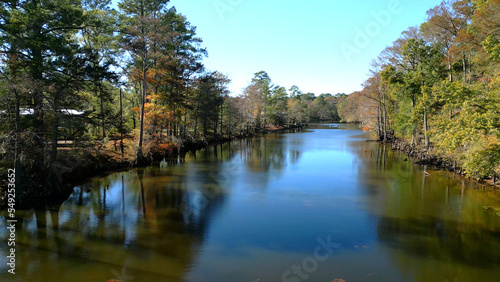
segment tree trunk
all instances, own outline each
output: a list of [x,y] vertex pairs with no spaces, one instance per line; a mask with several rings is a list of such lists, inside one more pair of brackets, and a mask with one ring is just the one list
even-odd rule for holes
[[380,103],[378,103],[377,108],[377,130],[378,140],[382,140],[382,122],[381,111],[381,107]]
[[203,137],[206,138],[207,134],[207,123],[206,119],[203,119]]
[[218,137],[217,129],[218,127],[218,114],[216,119],[217,120],[215,120],[213,125],[214,127],[214,138],[217,139]]
[[424,112],[423,116],[424,120],[424,131],[425,145],[426,149],[429,149],[430,144],[429,140],[428,131],[429,130],[428,125],[428,121],[427,112],[425,108],[424,107]]
[[138,160],[143,158],[142,145],[143,147],[144,121],[144,108],[146,97],[146,68],[145,63],[144,61],[143,74],[143,80],[141,100],[140,119],[140,126],[139,131],[140,129],[138,148],[137,154],[137,158]]
[[186,139],[187,127],[187,113],[185,113],[184,116],[183,134],[183,139]]
[[16,110],[15,118],[16,130],[15,148],[14,163],[14,168],[17,176],[15,179],[15,183],[16,187],[15,194],[16,199],[22,200],[21,197],[23,194],[23,187],[21,184],[21,179],[25,176],[22,174],[20,161],[21,147],[19,146],[20,134],[22,130],[20,119],[20,99],[18,94],[16,90],[14,91],[16,102],[15,110]]
[[[143,51],[144,53],[142,59],[142,76],[143,74],[142,81],[142,93],[141,97],[140,122],[140,130],[138,147],[137,154],[137,160],[141,160],[144,158],[142,148],[143,144],[144,126],[144,110],[146,98],[146,91],[147,83],[146,85],[147,66],[147,62],[148,54],[146,38],[144,23],[141,26],[141,31],[143,42]],[[141,7],[141,14],[142,19],[144,16],[144,3]]]
[[453,82],[452,64],[452,60],[450,54],[448,57],[448,63],[449,77],[449,81],[452,82]]
[[123,112],[122,95],[122,90],[120,87],[119,95],[120,95],[119,99],[120,105],[120,147],[122,159],[124,158],[124,152],[123,135]]
[[221,112],[220,117],[221,118],[220,121],[220,130],[221,140],[223,137],[223,104],[219,107],[221,107],[220,112]]
[[56,161],[57,155],[58,137],[59,133],[58,129],[59,125],[59,114],[57,111],[57,97],[54,97],[53,106],[54,118],[52,132],[52,142],[50,159],[50,163],[54,163]]
[[463,52],[463,59],[462,57],[463,61],[463,79],[466,83],[468,81],[467,78],[467,71],[466,56],[465,52]]
[[195,111],[195,115],[194,120],[195,118],[194,129],[194,136],[196,139],[197,134],[198,118],[198,111],[199,103],[198,101]]
[[[104,101],[103,93],[101,93],[100,97],[100,101],[101,117],[102,134],[102,138],[104,141],[105,135],[105,120],[104,105]],[[95,92],[96,96],[98,95],[97,82],[96,84],[96,88]]]
[[[43,52],[40,46],[38,46],[33,48],[33,57],[31,66],[32,70],[31,76],[33,77],[35,85],[34,89],[33,94],[33,101],[34,105],[33,110],[34,118],[34,122],[33,126],[38,135],[43,138],[45,135],[45,128],[43,106],[43,91],[42,89],[43,85],[36,85],[43,82]],[[40,22],[34,28],[34,33],[37,39],[42,36],[41,33],[42,27]]]
[[385,92],[386,91],[382,90],[382,104],[383,122],[383,139],[385,143],[387,140],[387,113],[385,99]]
[[469,52],[469,57],[468,62],[469,60],[468,69],[469,69],[468,72],[469,77],[471,77],[472,73],[472,64],[471,55]]

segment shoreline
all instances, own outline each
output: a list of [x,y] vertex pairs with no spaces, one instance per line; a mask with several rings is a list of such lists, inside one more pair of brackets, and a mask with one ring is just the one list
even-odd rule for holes
[[[222,144],[236,140],[259,137],[269,134],[285,132],[289,130],[300,129],[306,127],[303,125],[292,125],[287,127],[267,128],[259,129],[252,133],[247,135],[239,135],[228,138],[189,141],[167,148],[160,152],[156,151],[148,155],[140,162],[135,159],[119,160],[108,154],[102,152],[94,156],[87,152],[83,152],[84,156],[78,156],[70,154],[61,154],[64,156],[61,161],[53,165],[48,173],[46,184],[34,183],[27,185],[25,192],[26,198],[16,201],[17,209],[21,210],[38,209],[44,209],[59,205],[67,199],[73,190],[74,186],[85,183],[96,177],[104,177],[113,173],[139,168],[143,168],[151,166],[164,160],[168,160],[177,159],[189,152],[195,152],[210,146]],[[2,190],[0,196],[0,210],[3,211],[6,209],[5,191]]]
[[[104,177],[113,173],[152,166],[164,160],[175,161],[189,152],[194,152],[208,147],[238,140],[260,137],[268,134],[285,132],[291,130],[305,128],[304,124],[295,126],[259,129],[248,135],[230,136],[233,138],[227,138],[203,140],[198,140],[172,146],[160,152],[150,153],[141,163],[134,159],[119,160],[104,152],[94,155],[88,153],[78,158],[70,154],[65,155],[64,159],[50,170],[45,185],[41,184],[31,186],[27,189],[26,198],[19,202],[20,209],[42,209],[60,204],[66,200],[72,192],[74,186],[84,184],[96,177]],[[500,188],[500,182],[493,183],[493,179],[477,180],[465,174],[463,169],[458,166],[456,161],[442,157],[401,139],[393,139],[388,141],[366,140],[370,142],[377,142],[383,145],[390,145],[392,150],[398,150],[411,159],[413,163],[420,165],[427,165],[438,170],[451,172],[474,181],[481,185],[487,185],[496,188]],[[6,210],[5,191],[0,191],[0,210]]]
[[401,152],[408,157],[412,159],[413,163],[420,165],[427,165],[442,171],[446,171],[451,172],[463,177],[466,177],[482,185],[488,185],[500,189],[500,179],[497,178],[496,181],[492,178],[480,180],[475,179],[472,177],[466,174],[464,170],[458,165],[457,161],[452,159],[440,156],[425,149],[421,147],[416,146],[404,140],[396,138],[388,141],[382,141],[378,140],[376,141],[382,144],[390,144],[392,150],[396,150]]

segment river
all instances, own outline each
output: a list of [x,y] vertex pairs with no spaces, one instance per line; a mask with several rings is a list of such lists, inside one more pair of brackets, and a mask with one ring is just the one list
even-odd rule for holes
[[7,273],[7,240],[10,232],[3,226],[0,230],[0,281],[7,281],[249,281],[380,281],[500,281],[500,193],[453,174],[415,165],[400,153],[376,142],[368,142],[365,134],[355,126],[345,125],[316,124],[302,131],[231,142],[188,154],[182,159],[163,162],[159,166],[116,173],[76,187],[70,197],[60,206],[51,207],[46,211],[18,211],[18,228],[16,234],[16,275]]

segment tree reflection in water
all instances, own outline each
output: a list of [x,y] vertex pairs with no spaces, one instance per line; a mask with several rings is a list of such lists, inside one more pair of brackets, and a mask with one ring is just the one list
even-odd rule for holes
[[71,280],[75,277],[101,280],[112,279],[116,272],[120,273],[124,268],[131,276],[139,276],[143,279],[181,280],[199,251],[211,222],[224,204],[227,190],[232,180],[228,178],[228,162],[235,158],[242,159],[248,170],[271,171],[279,172],[288,163],[298,162],[300,151],[288,149],[282,138],[269,137],[243,140],[213,146],[197,152],[190,152],[177,159],[164,161],[161,168],[152,167],[114,174],[107,177],[97,178],[89,183],[75,187],[74,191],[64,203],[54,204],[29,211],[18,211],[18,277],[26,281],[44,280],[51,281]]
[[[360,139],[362,132],[354,126],[342,125],[332,129],[327,125],[317,125],[296,134],[274,135],[217,145],[174,159],[168,159],[154,167],[133,170],[95,179],[87,184],[78,186],[64,203],[49,205],[29,211],[19,211],[17,241],[18,274],[16,278],[21,281],[62,281],[67,280],[104,281],[122,276],[135,277],[137,281],[234,281],[245,280],[279,281],[283,271],[311,256],[319,237],[328,238],[342,246],[311,275],[310,281],[330,281],[340,277],[345,280],[403,281],[489,281],[500,276],[500,217],[496,214],[500,204],[498,191],[487,189],[452,174],[418,166],[386,146]],[[0,273],[6,273],[5,256],[7,230],[0,227]]]
[[[362,158],[371,159],[360,164],[359,172],[364,180],[364,189],[372,196],[369,202],[372,213],[377,214],[377,236],[379,241],[390,249],[394,262],[410,275],[415,274],[415,281],[454,281],[458,276],[460,281],[478,281],[491,279],[491,273],[486,270],[494,270],[500,263],[500,221],[498,216],[486,210],[487,205],[494,206],[498,204],[498,191],[486,188],[477,192],[477,184],[453,174],[415,165],[399,152],[391,151],[389,146],[361,141],[356,143],[357,153]],[[463,270],[457,265],[464,265],[464,268],[480,268],[486,271],[478,276],[477,272]],[[428,264],[429,259],[434,260],[437,264]],[[426,269],[416,274],[415,269]]]

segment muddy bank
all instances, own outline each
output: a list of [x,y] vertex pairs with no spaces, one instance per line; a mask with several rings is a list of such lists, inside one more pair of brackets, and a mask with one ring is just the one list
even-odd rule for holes
[[[470,177],[465,173],[464,169],[459,166],[456,160],[440,156],[434,152],[423,147],[417,146],[408,142],[404,140],[398,139],[393,139],[393,140],[386,142],[390,144],[393,150],[398,150],[402,152],[406,155],[414,160],[414,163],[421,165],[425,165],[441,170],[449,171],[460,175],[466,177]],[[487,184],[495,186],[500,189],[500,180],[496,177],[479,181],[478,182],[482,184]]]
[[442,170],[446,170],[457,173],[461,175],[465,175],[463,169],[458,166],[456,161],[449,159],[441,157],[429,151],[422,147],[415,146],[415,145],[400,139],[395,139],[390,143],[393,150],[398,150],[403,152],[409,157],[413,158],[416,164],[426,165],[434,167]]

